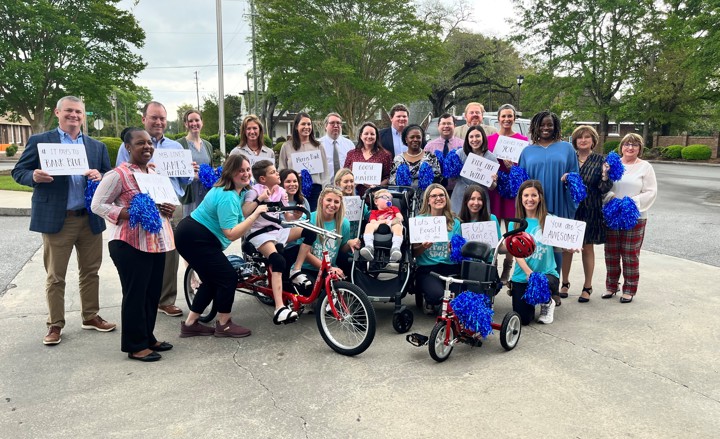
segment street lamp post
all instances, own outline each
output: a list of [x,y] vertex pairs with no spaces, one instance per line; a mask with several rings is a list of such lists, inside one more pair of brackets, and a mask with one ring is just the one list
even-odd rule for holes
[[518,112],[520,112],[520,108],[521,86],[524,80],[524,76],[522,75],[518,75],[516,79],[517,80],[518,90],[517,109]]

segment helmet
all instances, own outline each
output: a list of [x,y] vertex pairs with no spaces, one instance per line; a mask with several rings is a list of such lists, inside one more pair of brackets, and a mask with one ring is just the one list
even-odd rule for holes
[[505,245],[508,251],[512,256],[520,258],[526,258],[534,253],[536,247],[533,237],[526,232],[520,232],[509,236],[505,240]]

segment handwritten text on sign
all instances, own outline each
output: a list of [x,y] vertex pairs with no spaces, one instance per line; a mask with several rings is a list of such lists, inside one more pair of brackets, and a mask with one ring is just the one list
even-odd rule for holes
[[153,155],[153,161],[156,165],[156,169],[158,173],[170,177],[194,177],[194,170],[192,164],[192,154],[190,150],[180,149],[156,149]]
[[154,174],[134,173],[138,185],[141,192],[148,193],[156,204],[169,203],[176,205],[180,205],[180,204],[169,177],[162,175]]
[[491,186],[493,182],[492,175],[497,174],[500,166],[499,164],[473,153],[470,153],[467,158],[463,167],[460,173],[461,176],[467,178],[487,187]]
[[586,227],[586,223],[581,221],[572,220],[553,216],[548,216],[545,222],[545,226],[543,232],[543,244],[568,249],[581,249],[583,245],[583,240]]
[[291,154],[292,165],[293,169],[299,173],[301,173],[305,168],[311,174],[319,174],[323,172],[324,168],[324,162],[322,158],[320,150],[315,151],[299,152]]
[[447,219],[443,216],[431,216],[427,217],[417,217],[409,218],[410,232],[410,243],[439,242],[448,242]]
[[382,164],[376,163],[372,163],[354,162],[352,168],[355,184],[378,185],[381,183]]
[[500,136],[498,139],[493,152],[498,159],[509,160],[516,164],[519,160],[520,155],[523,149],[528,145],[527,141],[506,136]]
[[63,175],[84,175],[89,168],[86,152],[84,144],[38,143],[38,150],[39,158],[41,169],[49,174],[58,176]]
[[345,209],[345,217],[350,221],[360,221],[362,218],[363,210],[363,206],[362,202],[361,197],[357,196],[345,196],[343,198]]
[[474,241],[483,242],[495,247],[499,241],[499,238],[497,232],[497,224],[493,221],[485,221],[481,222],[477,222],[461,224],[462,232],[462,236],[468,241]]

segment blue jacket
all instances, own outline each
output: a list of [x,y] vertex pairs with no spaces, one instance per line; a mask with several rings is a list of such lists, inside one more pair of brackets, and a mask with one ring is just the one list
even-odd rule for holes
[[[16,182],[33,188],[30,230],[42,233],[57,233],[62,230],[66,216],[68,193],[68,176],[53,176],[54,180],[49,183],[34,183],[32,176],[34,170],[40,168],[39,157],[37,147],[38,143],[60,143],[60,136],[58,130],[54,130],[31,136],[22,155],[12,171],[12,176]],[[83,139],[90,169],[97,169],[102,175],[111,169],[107,147],[102,143],[83,134]],[[102,233],[106,227],[105,220],[89,211],[88,214],[91,228],[94,234]]]

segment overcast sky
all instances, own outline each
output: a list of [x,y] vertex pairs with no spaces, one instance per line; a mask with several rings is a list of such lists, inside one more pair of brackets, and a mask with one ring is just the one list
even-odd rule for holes
[[[217,51],[215,1],[207,0],[141,0],[137,6],[133,6],[133,0],[121,0],[120,7],[132,11],[146,33],[145,46],[139,50],[148,66],[140,73],[137,83],[150,89],[154,98],[166,105],[170,119],[174,119],[175,109],[182,104],[197,105],[195,81],[195,72],[198,72],[200,103],[206,95],[218,92]],[[252,69],[251,46],[249,41],[250,33],[249,6],[247,0],[222,0],[225,94],[238,94],[247,88],[246,72]],[[491,36],[503,36],[508,34],[506,20],[513,14],[509,2],[498,2],[491,0],[468,0],[474,9],[473,22],[465,28]]]

